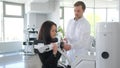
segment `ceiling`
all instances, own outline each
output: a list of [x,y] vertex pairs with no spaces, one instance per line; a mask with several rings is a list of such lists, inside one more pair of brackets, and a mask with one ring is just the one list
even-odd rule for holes
[[[119,5],[119,0],[81,0],[84,1],[87,7],[118,7]],[[60,5],[63,6],[73,7],[73,5],[76,1],[80,1],[78,0],[57,0],[55,1],[60,1]],[[35,2],[45,2],[49,0],[1,0],[4,1],[14,2],[21,3],[25,3],[30,1]]]

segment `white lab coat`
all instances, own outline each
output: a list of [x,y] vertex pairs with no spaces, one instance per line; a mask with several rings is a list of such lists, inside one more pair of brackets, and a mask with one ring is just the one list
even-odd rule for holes
[[69,57],[72,61],[77,60],[79,60],[77,58],[81,56],[79,55],[84,55],[88,54],[88,51],[90,43],[90,25],[87,20],[83,17],[77,20],[77,21],[73,19],[70,20],[67,27],[66,33],[66,37],[68,41],[69,44],[71,44],[71,49],[72,50],[68,51],[68,55]]

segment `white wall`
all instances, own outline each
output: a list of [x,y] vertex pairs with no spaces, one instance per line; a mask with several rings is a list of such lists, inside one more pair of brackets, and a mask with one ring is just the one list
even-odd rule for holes
[[47,18],[47,14],[36,14],[36,28],[39,30],[41,26],[44,21],[49,20]]
[[[50,1],[49,4],[50,6],[49,6],[49,9],[45,8],[46,7],[48,6],[46,3],[45,5],[41,3],[38,4],[38,3],[37,4],[34,4],[34,6],[31,7],[37,10],[38,10],[37,12],[28,12],[28,13],[26,13],[26,16],[27,18],[26,19],[28,20],[26,21],[27,25],[29,25],[29,27],[33,27],[34,24],[37,29],[40,29],[40,27],[44,21],[49,20],[53,21],[54,22],[58,24],[60,20],[60,18],[59,18],[59,7],[60,7],[59,2],[58,0],[49,0]],[[49,9],[52,9],[53,11],[49,13],[49,12],[47,13],[47,11],[49,11]],[[41,7],[41,5],[43,6],[44,5],[44,7]],[[39,9],[38,7],[40,7]],[[40,11],[39,13],[38,11]],[[43,11],[45,11],[45,13]],[[39,5],[39,4],[41,4]],[[31,6],[29,5],[29,6]],[[42,10],[44,10],[42,11]],[[37,9],[38,8],[38,9]],[[51,10],[50,10],[51,11]],[[42,12],[41,12],[42,11]]]
[[10,52],[8,53],[13,52],[17,52],[22,51],[22,42],[16,41],[18,42],[0,42],[0,53],[7,53]]
[[55,2],[54,1],[56,0],[50,0],[47,2],[27,2],[25,5],[25,13],[50,13],[54,11],[54,6],[55,8],[54,4]]
[[32,28],[34,24],[36,27],[36,14],[34,13],[30,13],[28,14],[27,15],[27,26]]
[[[29,28],[35,27],[36,28],[36,30],[39,30],[42,24],[44,21],[49,20],[47,19],[47,14],[40,14],[40,13],[28,13],[27,16],[26,16],[27,18],[26,19],[28,20],[26,21],[26,25],[25,24],[26,28],[25,29],[29,27]],[[26,26],[27,25],[27,26]]]
[[48,14],[48,19],[52,20],[54,22],[58,25],[59,25],[60,19],[60,14],[59,7],[60,9],[60,4],[59,0],[55,1],[55,2],[54,6],[55,4],[55,9],[52,13]]

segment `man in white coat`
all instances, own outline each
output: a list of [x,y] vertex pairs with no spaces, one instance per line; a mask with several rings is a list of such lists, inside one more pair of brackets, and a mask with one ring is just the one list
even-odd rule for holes
[[69,43],[71,44],[71,49],[68,53],[68,55],[72,61],[77,60],[77,58],[81,56],[82,55],[87,55],[88,54],[88,50],[90,43],[89,45],[90,39],[89,41],[90,35],[90,25],[88,21],[84,18],[83,14],[86,8],[85,4],[83,4],[85,3],[81,1],[77,1],[74,5],[74,11],[75,17],[69,21],[66,32],[66,36],[65,40]]

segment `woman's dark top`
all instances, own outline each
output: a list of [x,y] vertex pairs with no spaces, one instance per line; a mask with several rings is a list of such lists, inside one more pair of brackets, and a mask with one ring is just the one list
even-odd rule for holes
[[42,68],[57,68],[58,61],[61,55],[58,51],[56,55],[53,54],[53,50],[50,50],[52,51],[41,53],[39,53],[39,56],[42,63]]

